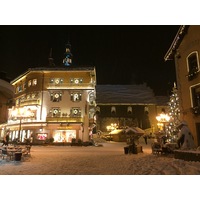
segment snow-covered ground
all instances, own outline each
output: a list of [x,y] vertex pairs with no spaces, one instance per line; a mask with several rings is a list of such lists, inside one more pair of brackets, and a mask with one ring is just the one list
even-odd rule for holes
[[105,142],[107,143],[102,143],[104,147],[87,146],[89,147],[65,146],[33,146],[31,150],[31,157],[26,158],[23,162],[4,160],[0,159],[0,164],[1,168],[0,173],[2,175],[200,175],[200,162],[191,162],[175,159],[169,156],[156,156],[151,153],[150,141],[148,145],[142,144],[144,153],[125,155],[124,152],[124,146],[128,146],[124,143]]
[[[150,180],[145,176],[96,176],[98,175],[200,175],[200,162],[191,162],[175,159],[173,157],[165,156],[156,156],[151,153],[151,142],[148,140],[148,145],[144,144],[143,140],[139,140],[143,148],[144,153],[126,155],[124,152],[124,146],[128,146],[124,143],[104,142],[103,147],[87,146],[89,147],[63,146],[33,146],[31,150],[31,156],[22,161],[10,161],[0,159],[0,175],[95,175],[95,176],[41,176],[23,176],[11,176],[0,176],[1,180],[6,181],[10,179],[13,183],[13,178],[15,179],[14,183],[21,181],[25,188],[29,186],[25,184],[31,184],[35,189],[42,184],[45,177],[45,184],[43,187],[57,180],[58,177],[58,184],[61,184],[60,180],[64,180],[65,185],[71,183],[76,184],[81,183],[83,188],[86,187],[86,190],[90,191],[94,186],[104,188],[105,192],[112,190],[114,185],[117,184],[116,187],[127,188],[131,185],[137,184],[143,186],[148,183],[149,183],[148,187],[152,187],[152,182],[155,190],[162,186],[165,186],[164,176],[152,176]],[[176,189],[181,183],[173,182],[172,176],[169,176],[170,178],[171,185],[175,184]],[[36,185],[34,184],[33,179],[36,179]],[[158,183],[153,182],[158,178]],[[55,187],[53,183],[50,187]],[[49,182],[47,179],[51,177]],[[91,182],[87,183],[91,178]],[[185,176],[184,181],[187,180]],[[160,180],[159,177],[163,177]]]

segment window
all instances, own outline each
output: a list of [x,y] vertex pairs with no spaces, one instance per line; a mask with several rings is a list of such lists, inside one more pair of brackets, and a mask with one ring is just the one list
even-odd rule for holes
[[194,114],[200,114],[200,84],[196,84],[198,85],[193,86],[190,88],[191,96],[191,106]]
[[132,107],[130,106],[128,106],[127,110],[128,114],[132,114]]
[[60,108],[53,108],[49,111],[49,115],[47,116],[56,117],[60,117],[61,116],[61,112]]
[[37,85],[37,79],[33,79],[32,85],[34,86]]
[[49,134],[46,133],[38,133],[36,137],[38,141],[39,140],[46,140],[47,139],[47,135]]
[[90,92],[89,95],[89,104],[91,105],[95,105],[95,96],[94,92]]
[[54,92],[52,93],[51,94],[51,98],[50,96],[51,100],[51,101],[56,102],[58,102],[62,100],[62,93],[60,92]]
[[32,81],[30,79],[28,82],[28,86],[29,88],[32,84]]
[[193,80],[196,76],[199,71],[199,67],[198,56],[197,52],[194,52],[190,54],[187,58],[188,75],[188,80]]
[[19,85],[18,88],[18,92],[22,92],[22,85]]
[[79,108],[72,108],[71,111],[71,116],[74,117],[80,117],[81,115],[81,109]]
[[83,82],[83,79],[81,78],[70,78],[70,83],[79,84]]
[[77,101],[81,101],[82,97],[82,94],[78,92],[73,92],[75,93],[71,93],[71,101],[76,102]]
[[114,114],[116,113],[116,108],[117,107],[113,106],[111,108],[111,113]]
[[64,79],[63,81],[63,78],[51,78],[50,81],[50,83],[55,83],[53,84],[58,85],[62,83],[63,83]]

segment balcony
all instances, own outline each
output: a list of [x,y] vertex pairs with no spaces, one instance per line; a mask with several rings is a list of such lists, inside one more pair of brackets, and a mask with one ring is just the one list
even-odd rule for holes
[[73,122],[78,123],[82,123],[83,122],[83,118],[81,117],[46,117],[46,122],[58,122],[62,123],[60,122],[72,123]]

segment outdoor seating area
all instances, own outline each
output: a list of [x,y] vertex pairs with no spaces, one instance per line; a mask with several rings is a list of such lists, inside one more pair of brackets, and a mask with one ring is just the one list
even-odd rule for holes
[[31,146],[29,145],[21,146],[17,146],[9,145],[7,146],[2,146],[0,147],[0,151],[1,155],[0,155],[2,160],[13,161],[20,161],[25,160],[27,156],[31,156],[30,155]]

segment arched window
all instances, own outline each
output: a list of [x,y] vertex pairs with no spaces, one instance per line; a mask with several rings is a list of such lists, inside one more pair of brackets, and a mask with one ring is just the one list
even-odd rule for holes
[[113,106],[111,108],[111,113],[114,114],[116,113],[116,108],[117,107]]
[[132,107],[130,106],[128,106],[127,110],[128,114],[132,114]]
[[187,57],[187,64],[188,76],[188,80],[191,80],[196,77],[196,76],[199,71],[199,66],[198,55],[197,51],[193,52]]

